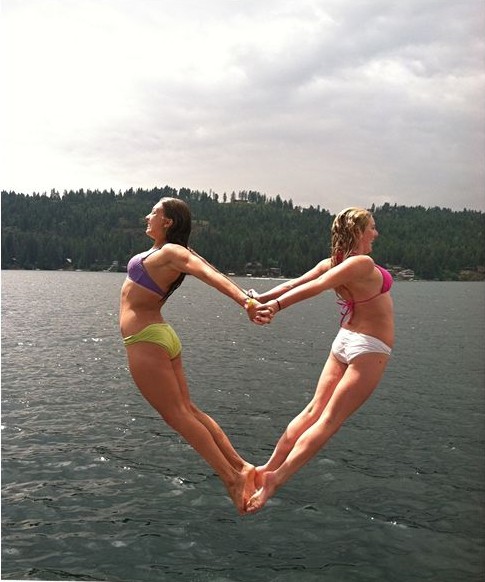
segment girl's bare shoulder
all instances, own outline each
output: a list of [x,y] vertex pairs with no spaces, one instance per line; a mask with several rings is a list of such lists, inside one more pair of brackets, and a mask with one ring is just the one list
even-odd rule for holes
[[366,268],[371,269],[375,266],[374,260],[369,255],[361,254],[363,255],[358,255],[352,256],[347,259],[350,263],[357,265],[362,268]]
[[185,258],[189,253],[188,249],[181,245],[174,243],[165,243],[157,253],[159,259],[162,260],[169,261],[175,259]]
[[369,275],[373,272],[375,265],[374,260],[370,256],[366,255],[357,255],[347,258],[342,264],[341,262],[342,269],[347,271],[358,277],[364,277]]

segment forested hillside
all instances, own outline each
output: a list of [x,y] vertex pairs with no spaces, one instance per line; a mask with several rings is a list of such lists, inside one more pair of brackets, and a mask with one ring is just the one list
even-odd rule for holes
[[[162,196],[175,196],[187,200],[192,210],[194,222],[191,246],[221,270],[240,274],[296,276],[308,269],[329,252],[332,214],[318,207],[302,208],[280,198],[270,198],[256,192],[242,192],[221,198],[217,194],[166,187],[147,190],[129,190],[123,193],[111,191],[73,191],[58,193],[26,195],[2,191],[2,268],[44,269],[123,270],[130,256],[150,246],[150,242],[144,233],[144,217]],[[386,204],[372,209],[381,236],[374,246],[373,256],[377,263],[395,267],[395,271],[410,270],[416,278],[431,279],[482,278],[485,259],[484,229],[485,213],[467,210],[459,212],[439,208],[407,207]]]

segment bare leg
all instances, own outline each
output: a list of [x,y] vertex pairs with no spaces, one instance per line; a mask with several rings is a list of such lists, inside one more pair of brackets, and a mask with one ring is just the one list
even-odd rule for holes
[[[180,386],[180,376],[181,366],[180,361],[174,364],[169,358],[165,350],[154,344],[140,342],[127,347],[127,351],[131,374],[140,391],[150,404],[158,411],[165,421],[185,439],[206,461],[217,473],[225,485],[230,496],[240,513],[244,512],[245,504],[250,493],[250,484],[254,477],[254,468],[243,461],[241,466],[238,470],[230,463],[217,444],[211,432],[193,412],[187,401],[188,394],[183,394],[187,389],[186,385]],[[219,435],[217,440],[225,442]]]
[[320,418],[336,387],[347,369],[347,365],[341,363],[331,354],[330,354],[320,376],[314,396],[308,405],[291,421],[279,440],[270,458],[265,465],[257,468],[258,480],[261,473],[268,471],[274,471],[283,463],[299,438],[309,428]]
[[185,403],[197,420],[203,424],[210,433],[215,443],[232,467],[238,472],[247,475],[244,497],[247,501],[254,492],[256,487],[254,480],[256,475],[254,466],[245,461],[237,452],[227,436],[215,420],[196,406],[192,401],[189,394],[188,386],[182,364],[181,356],[172,360],[173,367],[178,379]]
[[252,496],[248,503],[247,511],[252,512],[260,510],[266,502],[276,491],[282,485],[317,453],[339,429],[347,418],[357,410],[370,396],[380,381],[388,361],[388,356],[376,353],[361,355],[353,360],[333,392],[319,419],[303,432],[296,442],[284,461],[276,469],[267,471],[257,478],[262,483],[257,492]]
[[214,419],[197,407],[191,400],[181,358],[177,356],[172,362],[173,368],[177,377],[183,398],[186,405],[199,422],[203,424],[211,434],[215,442],[228,461],[236,470],[240,471],[248,464],[237,452],[232,445],[228,437]]

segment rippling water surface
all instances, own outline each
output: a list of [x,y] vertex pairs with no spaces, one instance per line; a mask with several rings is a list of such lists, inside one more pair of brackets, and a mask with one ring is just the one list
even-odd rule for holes
[[[484,568],[484,360],[485,286],[480,283],[396,283],[393,288],[396,307],[397,341],[394,355],[379,389],[312,462],[305,467],[255,516],[238,517],[217,477],[191,449],[161,421],[136,390],[129,375],[117,327],[118,298],[123,274],[99,273],[3,271],[2,276],[2,580],[190,581],[199,582],[425,581],[450,582],[483,580]],[[188,279],[171,299],[165,313],[182,338],[185,365],[194,401],[218,420],[242,455],[255,464],[265,462],[284,426],[309,400],[339,322],[332,294],[326,294],[291,308],[265,328],[251,325],[236,304],[196,280]],[[272,285],[271,281],[253,281],[250,285],[262,290]]]

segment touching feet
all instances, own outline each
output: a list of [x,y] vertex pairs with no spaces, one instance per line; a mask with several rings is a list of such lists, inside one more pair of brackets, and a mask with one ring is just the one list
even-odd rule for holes
[[246,462],[238,474],[234,481],[230,483],[226,483],[226,487],[231,498],[239,513],[243,515],[246,511],[247,502],[254,493],[256,489],[255,480],[256,471],[254,466]]
[[277,485],[274,472],[269,471],[263,472],[255,471],[257,476],[255,480],[257,489],[249,499],[246,505],[246,513],[255,513],[261,510],[269,499],[273,496],[277,489]]
[[275,472],[266,470],[265,466],[255,468],[252,464],[246,463],[238,473],[235,480],[230,483],[226,483],[226,487],[231,498],[237,510],[241,515],[255,513],[261,510],[269,499],[272,497],[278,488]]

